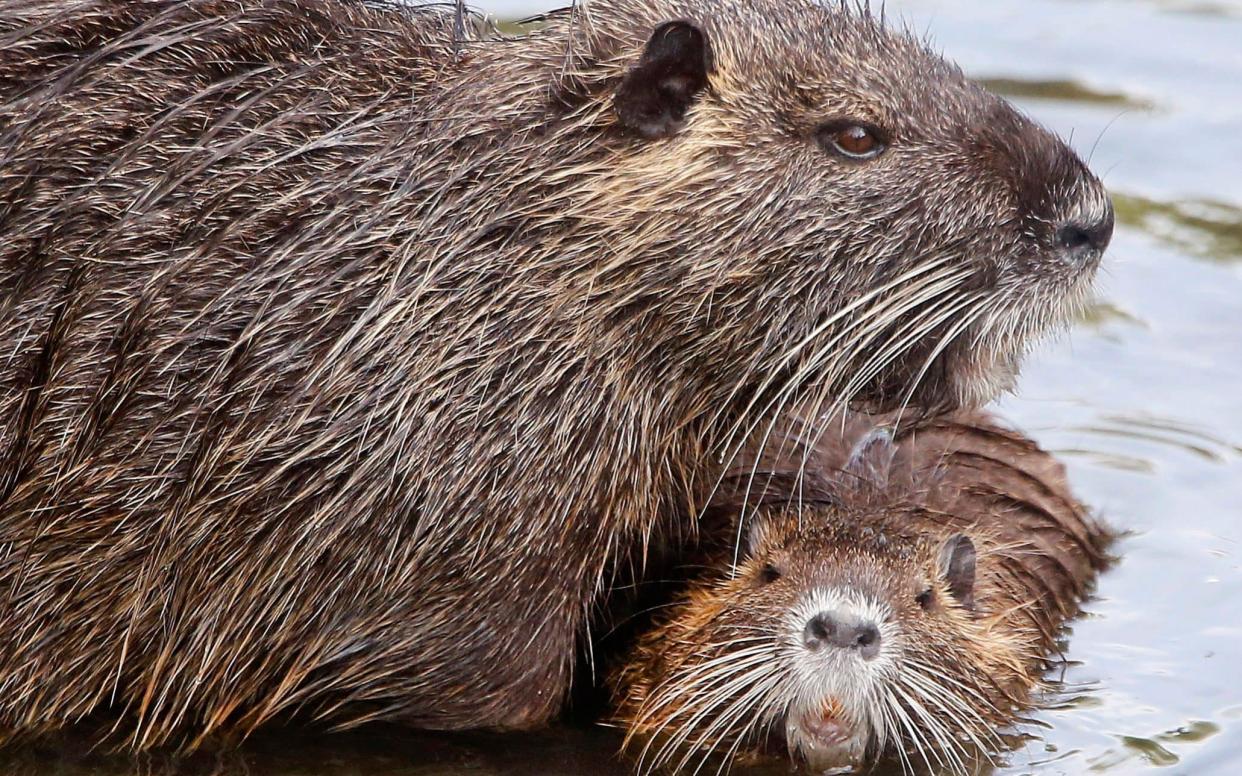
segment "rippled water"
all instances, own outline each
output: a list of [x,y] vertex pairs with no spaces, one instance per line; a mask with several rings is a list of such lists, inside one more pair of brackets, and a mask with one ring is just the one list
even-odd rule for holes
[[[1069,338],[1032,358],[1018,396],[1001,401],[1000,411],[1066,459],[1080,495],[1129,536],[1117,547],[1123,561],[1103,577],[1088,616],[1075,624],[1064,675],[1068,691],[1021,731],[1028,737],[997,770],[1006,774],[1135,773],[1158,768],[1170,773],[1237,775],[1242,768],[1242,319],[1242,2],[1185,0],[989,0],[889,0],[887,7],[928,32],[949,55],[1087,153],[1114,193],[1120,223],[1101,284],[1101,300]],[[263,776],[464,776],[468,774],[629,774],[630,766],[614,758],[618,738],[603,729],[559,729],[527,736],[431,737],[385,728],[347,736],[261,738],[241,753],[196,761],[188,771]],[[166,772],[160,759],[134,763],[84,755],[69,744],[0,755],[0,773],[77,775]],[[521,0],[481,5],[504,16],[543,9]]]

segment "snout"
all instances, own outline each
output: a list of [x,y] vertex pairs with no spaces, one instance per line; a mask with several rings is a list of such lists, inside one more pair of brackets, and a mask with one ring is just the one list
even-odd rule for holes
[[992,161],[994,173],[1014,205],[1021,236],[1035,260],[1028,262],[1019,259],[1015,267],[1020,271],[1053,273],[1059,276],[1066,270],[1092,270],[1097,266],[1112,237],[1114,225],[1114,209],[1110,198],[1102,183],[1067,142],[1019,113],[1002,101],[998,101],[995,113],[990,116],[978,148],[979,158]]
[[1106,189],[1068,147],[1057,141],[1057,147],[1048,153],[1058,158],[1048,166],[1052,171],[1042,195],[1029,200],[1031,209],[1027,212],[1030,236],[1035,238],[1041,252],[1056,260],[1051,266],[1059,265],[1076,273],[1082,271],[1091,272],[1098,266],[1113,236],[1115,220],[1114,208]]
[[784,730],[787,747],[817,772],[859,763],[883,722],[878,715],[876,703],[895,668],[901,652],[902,635],[891,605],[853,568],[841,568],[842,575],[855,581],[845,585],[826,585],[812,591],[795,606],[788,621],[788,660],[791,702],[787,708]]
[[873,660],[881,651],[881,633],[877,623],[851,612],[830,610],[818,612],[807,621],[802,634],[802,645],[810,651],[839,650],[853,653],[865,660]]

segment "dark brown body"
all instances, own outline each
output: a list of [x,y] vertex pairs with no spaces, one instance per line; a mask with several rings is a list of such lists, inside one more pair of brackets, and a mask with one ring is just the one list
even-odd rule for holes
[[[823,423],[818,431],[786,425],[770,438],[771,452],[760,459],[753,482],[745,466],[724,484],[718,536],[708,538],[704,568],[638,643],[614,677],[619,723],[645,742],[644,765],[687,764],[707,751],[730,755],[775,750],[782,737],[790,753],[821,768],[895,752],[908,763],[934,762],[961,769],[966,761],[963,740],[987,750],[997,744],[993,727],[1008,725],[1030,703],[1066,619],[1075,615],[1105,562],[1110,531],[1089,516],[1070,491],[1061,465],[1035,443],[979,414],[957,414],[898,437],[892,445],[882,439],[851,462],[875,426],[866,418]],[[877,614],[871,657],[859,659],[843,648],[830,661],[785,633],[788,615],[816,595],[835,601],[855,598]],[[801,670],[840,673],[825,677],[824,715],[840,739],[819,747],[800,727],[787,724],[816,692],[815,677]],[[748,491],[747,528],[736,574],[732,573],[739,508]],[[957,568],[945,560],[965,548]]]
[[[535,725],[559,711],[588,614],[620,561],[638,557],[661,519],[684,534],[736,445],[786,400],[975,404],[1008,384],[1028,337],[1058,323],[1087,288],[1112,219],[1104,192],[1069,149],[914,41],[842,8],[668,0],[608,2],[554,15],[528,39],[454,41],[440,12],[321,0],[0,0],[0,621],[0,730],[31,734],[107,709],[125,745],[188,744],[292,714],[349,725],[379,716],[434,728]],[[863,163],[831,150],[835,120],[874,124],[888,151]],[[1086,220],[1104,237],[1068,246],[1058,225]]]

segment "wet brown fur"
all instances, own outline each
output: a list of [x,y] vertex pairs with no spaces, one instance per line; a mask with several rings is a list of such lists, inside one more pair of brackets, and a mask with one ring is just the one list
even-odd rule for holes
[[[769,632],[776,643],[789,604],[814,584],[870,585],[891,606],[904,638],[898,672],[916,671],[909,661],[922,661],[929,679],[972,711],[924,701],[930,720],[910,709],[915,730],[900,730],[884,744],[909,762],[955,763],[931,727],[941,721],[954,746],[966,730],[976,743],[996,744],[991,727],[1007,726],[1031,703],[1067,619],[1075,615],[1105,562],[1111,531],[1091,517],[1070,491],[1062,465],[1030,440],[977,413],[946,417],[896,439],[895,457],[880,460],[873,471],[841,473],[854,446],[874,427],[871,419],[826,423],[812,431],[797,424],[782,427],[772,449],[753,470],[743,465],[726,482],[718,505],[723,517],[714,540],[706,535],[704,568],[639,641],[612,677],[617,705],[615,720],[627,730],[629,741],[641,741],[644,765],[691,764],[704,750],[739,756],[765,751],[779,735],[778,692],[734,707],[750,688],[736,685],[724,693],[730,653],[754,648],[757,631]],[[978,552],[973,610],[958,604],[937,577],[936,553],[941,543],[958,532],[971,538]],[[745,503],[746,520],[763,530],[755,548],[732,574],[737,520]],[[913,597],[932,583],[937,604],[924,612]],[[784,572],[777,582],[763,582],[764,567],[774,564]],[[768,680],[764,671],[755,670],[753,685]]]
[[[534,726],[560,710],[589,612],[620,563],[640,560],[647,536],[662,519],[684,534],[736,446],[787,402],[804,397],[932,406],[979,402],[1006,384],[1029,337],[1059,322],[1090,281],[1090,268],[1069,268],[1054,254],[1047,225],[1107,200],[1074,153],[909,37],[856,10],[768,1],[610,0],[551,15],[530,38],[453,40],[451,15],[331,0],[0,0],[0,622],[0,731],[35,735],[103,710],[117,719],[113,743],[142,748],[239,734],[289,714],[346,725],[382,717],[430,728]],[[623,122],[613,97],[635,72],[653,28],[670,19],[692,20],[710,40],[712,60],[681,128],[652,140]],[[868,166],[832,159],[812,137],[818,121],[856,115],[891,132],[891,150]]]

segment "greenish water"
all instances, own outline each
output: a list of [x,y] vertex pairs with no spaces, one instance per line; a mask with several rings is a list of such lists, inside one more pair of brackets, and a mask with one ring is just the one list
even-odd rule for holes
[[[1242,444],[1242,37],[1242,2],[1179,0],[889,0],[889,13],[905,16],[973,74],[1012,97],[1036,118],[1072,140],[1114,191],[1120,224],[1100,284],[1100,301],[1068,338],[1034,355],[1018,396],[1000,402],[1000,411],[1065,458],[1080,495],[1117,526],[1133,533],[1118,546],[1123,562],[1104,576],[1086,617],[1075,624],[1060,677],[1066,689],[1020,729],[1015,750],[1001,756],[996,771],[1004,774],[1161,773],[1234,775],[1242,771]],[[238,752],[174,766],[158,758],[134,762],[85,754],[64,743],[0,754],[0,775],[245,774],[252,776],[479,776],[490,774],[630,774],[633,767],[615,757],[619,737],[605,729],[557,729],[534,735],[446,737],[381,728],[344,736],[267,735]],[[520,0],[482,5],[504,15],[543,9]],[[781,765],[761,772],[785,773]]]

